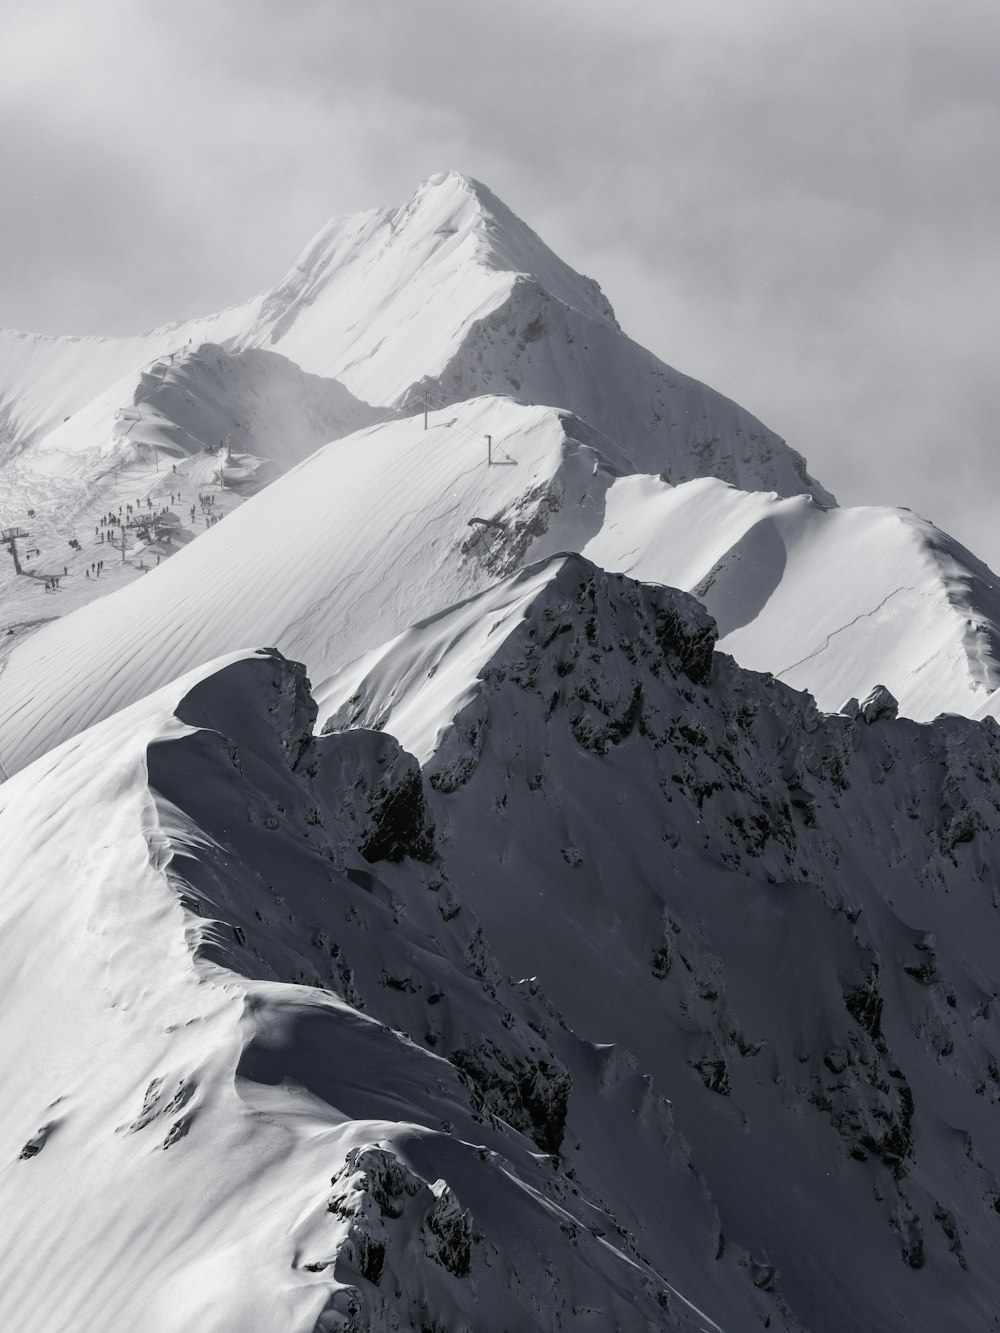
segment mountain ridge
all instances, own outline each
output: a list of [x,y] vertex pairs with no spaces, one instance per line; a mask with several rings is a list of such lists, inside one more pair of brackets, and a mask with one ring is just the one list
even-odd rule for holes
[[[694,461],[694,471],[723,467],[729,480],[795,493],[811,488],[827,501],[832,498],[808,477],[803,459],[735,403],[662,364],[620,333],[612,308],[594,280],[575,273],[485,187],[457,173],[441,173],[423,184],[403,207],[335,219],[322,228],[285,279],[242,305],[126,339],[92,339],[11,333],[0,336],[0,398],[7,414],[6,449],[13,454],[40,449],[53,431],[72,441],[77,427],[61,428],[91,400],[103,403],[90,430],[98,435],[89,445],[77,438],[71,451],[94,447],[145,364],[176,354],[190,341],[218,343],[236,352],[259,346],[282,352],[308,373],[341,380],[354,395],[371,404],[393,408],[433,384],[448,398],[455,379],[478,375],[478,392],[517,393],[508,374],[484,350],[513,319],[506,342],[522,344],[524,401],[569,409],[603,431],[644,471],[654,458],[680,478],[686,474],[692,440],[709,451]],[[602,358],[613,354],[654,405],[635,407],[632,392],[593,397],[590,386]],[[567,323],[552,346],[561,348],[553,365],[532,368],[529,343],[538,339],[536,303],[541,298]],[[679,421],[660,428],[670,398],[676,401]],[[601,345],[589,356],[588,331],[600,330]],[[518,291],[531,288],[527,309]],[[729,447],[738,442],[744,462]],[[567,359],[573,340],[582,345]]]
[[779,438],[729,400],[675,372],[626,338],[596,283],[575,273],[480,184],[448,172],[429,179],[405,205],[329,223],[269,295],[143,341],[0,340],[0,509],[27,533],[0,578],[0,935],[0,1065],[8,1073],[0,1119],[1,1245],[13,1278],[0,1286],[0,1323],[52,1333],[77,1325],[107,1333],[271,1333],[553,1333],[572,1326],[600,1333],[999,1329],[1000,901],[1000,592],[992,571],[931,524],[899,509],[836,506]]
[[[985,1327],[997,1303],[992,1248],[1000,1170],[990,1131],[1000,1099],[988,1069],[1000,1053],[989,978],[998,930],[996,897],[982,875],[1000,826],[1000,728],[953,717],[931,724],[819,714],[809,698],[714,653],[711,619],[686,595],[614,575],[573,554],[509,576],[511,616],[450,710],[450,724],[419,769],[391,735],[356,728],[319,738],[303,670],[268,649],[207,665],[45,755],[3,787],[6,934],[33,968],[71,978],[90,997],[75,1020],[127,1043],[112,1085],[93,1085],[75,1025],[49,1057],[44,1080],[19,1085],[6,1172],[16,1173],[13,1252],[29,1270],[56,1192],[66,1208],[67,1171],[86,1143],[98,1143],[82,1183],[99,1207],[117,1197],[122,1230],[145,1245],[143,1268],[77,1283],[79,1231],[49,1287],[52,1328],[69,1300],[112,1333],[144,1308],[158,1330],[181,1329],[210,1302],[229,1331],[262,1299],[305,1331],[440,1326],[555,1328],[572,1313],[607,1328],[882,1328],[900,1317],[930,1333],[947,1318]],[[23,985],[5,997],[26,1020],[4,1028],[14,1066],[50,1011],[51,991]],[[117,811],[114,838],[80,862],[65,855],[98,811]],[[56,936],[36,928],[56,904],[34,885],[62,864]],[[191,1211],[185,1192],[210,1161],[215,1205]],[[161,1220],[151,1243],[140,1224],[152,1179]],[[121,949],[119,935],[145,920],[142,950]],[[201,981],[188,981],[190,949],[201,957]]]

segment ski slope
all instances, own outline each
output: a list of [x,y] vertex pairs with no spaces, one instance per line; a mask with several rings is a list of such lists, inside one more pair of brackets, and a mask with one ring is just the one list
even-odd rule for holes
[[0,764],[8,776],[47,749],[197,665],[237,649],[271,643],[306,666],[317,684],[424,616],[434,615],[524,564],[560,550],[579,550],[605,567],[697,593],[719,622],[721,647],[745,664],[811,690],[828,711],[885,683],[907,715],[921,718],[980,709],[1000,679],[1000,606],[991,572],[931,525],[903,511],[868,508],[827,510],[809,498],[740,492],[713,478],[673,487],[655,477],[615,475],[602,437],[566,414],[486,397],[428,416],[381,423],[323,448],[159,565],[95,603],[9,638],[0,687]]
[[335,219],[316,236],[284,280],[238,307],[127,338],[59,337],[0,331],[0,463],[13,458],[50,476],[89,470],[111,454],[117,410],[130,404],[143,376],[159,375],[179,357],[208,343],[234,354],[254,350],[281,354],[308,375],[338,382],[363,402],[384,408],[421,400],[425,387],[447,402],[493,392],[573,411],[607,435],[636,469],[669,471],[674,480],[711,472],[743,486],[830,497],[807,475],[802,458],[735,403],[664,365],[621,333],[609,304],[594,281],[576,274],[485,187],[454,172],[431,177],[403,207]]
[[[314,713],[299,669],[267,653],[218,661],[93,729],[4,786],[0,807],[3,936],[14,965],[0,980],[0,1050],[8,1073],[0,1122],[1,1236],[7,1276],[0,1288],[2,1325],[53,1333],[71,1324],[112,1333],[144,1327],[160,1333],[255,1333],[439,1327],[555,1333],[573,1309],[600,1333],[656,1327],[699,1333],[720,1327],[683,1294],[688,1280],[748,1333],[767,1306],[733,1256],[705,1278],[717,1218],[683,1158],[682,1144],[656,1162],[666,1122],[635,1131],[634,1103],[649,1092],[623,1055],[595,1048],[558,1026],[553,1045],[538,1030],[552,1015],[539,991],[500,976],[471,911],[439,910],[440,875],[429,863],[433,831],[418,799],[415,820],[403,831],[393,805],[420,775],[394,743],[374,734],[312,740]],[[626,1151],[617,1184],[606,1174],[602,1136],[608,1129],[624,1143],[641,1144],[661,1192],[685,1199],[663,1274],[618,1221],[639,1163]],[[571,1177],[556,1170],[562,1140],[576,1165]]]
[[742,493],[709,478],[671,489],[655,477],[618,478],[608,493],[602,529],[580,549],[603,567],[694,592],[717,620],[720,647],[750,669],[770,672],[797,688],[810,690],[822,708],[835,712],[849,696],[864,697],[875,684],[886,683],[907,716],[927,721],[942,712],[977,713],[1000,684],[1000,580],[959,543],[911,511],[878,507],[826,508],[809,498]]
[[[592,496],[594,477],[609,476],[586,428],[549,409],[523,407],[502,399],[482,399],[457,412],[434,412],[426,432],[421,418],[385,423],[323,448],[137,581],[32,632],[10,650],[0,682],[0,763],[8,774],[57,743],[199,664],[236,649],[275,644],[321,679],[345,661],[400,631],[408,623],[487,585],[533,550],[541,554],[572,546],[580,522],[597,529],[600,482]],[[488,468],[485,434],[492,434],[498,463]],[[504,522],[503,533],[471,522],[475,517]]]

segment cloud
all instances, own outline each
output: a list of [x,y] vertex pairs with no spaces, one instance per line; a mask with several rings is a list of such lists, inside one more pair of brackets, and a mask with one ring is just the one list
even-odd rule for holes
[[943,7],[925,0],[625,0],[510,0],[501,8],[441,0],[217,0],[213,3],[94,0],[15,6],[0,53],[3,323],[59,330],[122,332],[229,304],[276,280],[329,214],[403,202],[421,178],[452,164],[484,180],[571,262],[601,280],[626,328],[662,356],[743,402],[805,452],[815,472],[846,501],[903,502],[925,512],[1000,566],[1000,547],[982,482],[989,474],[998,408],[992,349],[1000,345],[992,295],[998,275],[1000,100],[992,62],[1000,33],[1000,7],[974,0]]

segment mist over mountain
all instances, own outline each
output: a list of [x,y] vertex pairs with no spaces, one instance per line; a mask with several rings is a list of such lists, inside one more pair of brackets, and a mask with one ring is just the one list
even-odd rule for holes
[[597,282],[572,271],[485,187],[453,172],[432,177],[400,208],[331,221],[276,287],[224,312],[119,340],[0,332],[0,838],[5,1108],[0,1112],[4,1326],[45,1330],[437,1330],[977,1330],[1000,1326],[994,1247],[1000,1226],[998,944],[1000,593],[993,571],[946,534],[903,509],[838,506],[795,451],[751,414],[629,340]]

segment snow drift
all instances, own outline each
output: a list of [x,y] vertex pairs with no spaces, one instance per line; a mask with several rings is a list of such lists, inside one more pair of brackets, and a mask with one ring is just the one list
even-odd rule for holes
[[[70,1316],[93,1327],[355,1329],[528,1327],[794,1329],[985,1327],[1000,1298],[993,1264],[1000,1167],[993,1147],[1000,1045],[993,1004],[1000,733],[993,723],[820,716],[808,699],[715,653],[712,621],[685,595],[605,573],[578,557],[553,557],[396,641],[393,671],[343,681],[334,733],[319,738],[302,671],[270,651],[226,660],[177,682],[48,754],[3,787],[4,935],[18,968],[5,978],[4,1244],[18,1278],[0,1296],[8,1323],[59,1329]],[[389,735],[357,726],[381,720],[418,744],[421,766]],[[36,1257],[56,1245],[61,1263],[39,1288]],[[116,1265],[93,1263],[94,1234],[116,1253]]]

